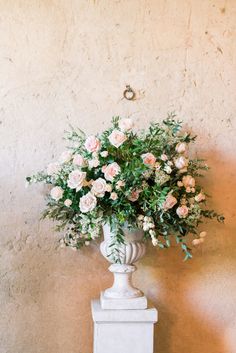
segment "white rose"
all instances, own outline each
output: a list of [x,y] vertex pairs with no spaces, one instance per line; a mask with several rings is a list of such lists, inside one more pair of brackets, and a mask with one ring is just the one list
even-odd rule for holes
[[176,168],[181,169],[185,168],[188,164],[188,159],[183,156],[178,157],[174,162],[176,167]]
[[72,153],[69,151],[65,151],[60,155],[59,160],[59,162],[62,163],[66,163],[70,161],[72,157]]
[[200,202],[204,200],[205,200],[205,196],[201,191],[199,194],[195,196],[195,200],[196,202]]
[[114,200],[113,201],[117,199],[118,197],[117,193],[116,192],[112,192],[110,196],[110,199]]
[[73,171],[69,174],[67,183],[69,188],[73,189],[77,189],[75,190],[78,191],[82,188],[84,180],[85,180],[86,176],[86,172],[83,172],[79,170],[74,170],[76,171]]
[[121,130],[122,131],[129,131],[133,128],[134,124],[132,119],[128,118],[127,119],[123,119],[119,120],[119,127]]
[[50,163],[47,168],[47,174],[51,176],[52,175],[56,174],[60,171],[60,167],[59,163]]
[[94,158],[94,159],[88,161],[89,167],[90,169],[98,167],[100,163],[98,158]]
[[62,197],[64,192],[62,188],[58,186],[54,187],[53,187],[50,193],[51,197],[56,201],[60,200]]
[[72,200],[68,199],[67,198],[64,202],[64,204],[66,207],[70,207],[72,203]]
[[93,181],[91,191],[95,196],[99,197],[103,197],[105,194],[107,188],[107,184],[105,179],[101,178],[96,179],[98,180]]
[[167,174],[171,174],[172,170],[172,169],[169,165],[165,165],[164,170]]
[[101,156],[105,158],[106,157],[108,156],[108,151],[102,151],[100,154]]
[[186,189],[189,188],[190,190],[189,192],[192,190],[190,189],[195,187],[195,180],[191,175],[187,175],[183,177],[182,180],[183,184]]
[[157,239],[153,237],[152,240],[152,242],[153,246],[157,246],[158,244],[158,240]]
[[103,168],[103,172],[106,180],[111,181],[113,181],[114,177],[120,173],[120,169],[121,170],[119,165],[115,162],[112,163]]
[[86,139],[85,143],[85,147],[89,153],[90,151],[91,153],[96,152],[100,149],[101,145],[100,141],[99,140],[99,139],[94,136],[90,136]]
[[86,213],[91,211],[95,208],[97,204],[97,200],[95,196],[90,192],[88,192],[88,193],[80,198],[79,207],[82,213]]
[[82,155],[78,154],[76,154],[75,156],[74,154],[73,163],[75,165],[81,167],[85,166],[85,161]]
[[186,150],[187,146],[185,142],[181,142],[177,144],[175,149],[177,153],[181,153],[179,154],[186,152]]
[[111,134],[110,134],[108,138],[111,144],[117,148],[121,146],[127,139],[127,136],[122,132],[118,130],[113,130]]
[[184,205],[183,205],[179,207],[178,207],[176,211],[177,215],[181,218],[186,218],[188,214],[188,207]]

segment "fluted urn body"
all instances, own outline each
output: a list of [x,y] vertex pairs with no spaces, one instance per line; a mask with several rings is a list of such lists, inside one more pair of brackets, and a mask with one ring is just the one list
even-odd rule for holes
[[145,252],[145,245],[143,241],[143,237],[144,235],[142,229],[132,229],[124,228],[123,230],[125,243],[118,246],[118,251],[116,254],[116,261],[118,256],[119,262],[115,263],[115,259],[111,254],[111,250],[113,246],[114,240],[113,238],[114,236],[108,224],[103,225],[104,240],[100,246],[101,254],[111,263],[112,263],[109,269],[114,275],[114,282],[112,287],[105,290],[103,294],[103,298],[118,299],[130,299],[134,298],[143,297],[143,293],[138,289],[133,286],[132,281],[132,274],[136,269],[134,263],[144,256]]

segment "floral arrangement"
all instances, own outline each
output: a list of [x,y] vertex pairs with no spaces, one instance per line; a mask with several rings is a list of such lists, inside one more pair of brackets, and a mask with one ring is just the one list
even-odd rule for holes
[[73,129],[65,135],[70,144],[57,161],[48,165],[46,170],[27,178],[28,183],[42,182],[51,185],[51,190],[47,197],[47,207],[42,216],[58,221],[58,231],[64,230],[64,238],[60,240],[64,245],[77,249],[89,244],[101,235],[101,225],[108,222],[114,234],[111,254],[115,261],[119,261],[119,244],[124,243],[123,226],[143,228],[144,238],[151,240],[153,245],[162,248],[170,247],[172,237],[180,245],[187,259],[192,257],[191,250],[186,239],[189,234],[192,238],[192,244],[195,246],[203,242],[207,232],[198,233],[197,228],[204,218],[214,218],[223,223],[224,217],[211,210],[205,209],[207,196],[200,185],[196,181],[208,168],[202,159],[190,159],[188,155],[188,145],[197,138],[188,133],[181,133],[182,123],[174,119],[175,115],[171,114],[161,123],[151,123],[147,131],[136,132],[133,128],[133,120],[114,117],[112,121],[112,127],[99,135],[86,137],[80,129]]

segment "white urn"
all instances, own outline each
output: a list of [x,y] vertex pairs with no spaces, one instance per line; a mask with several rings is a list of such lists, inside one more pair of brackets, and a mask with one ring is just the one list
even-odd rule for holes
[[109,225],[105,224],[103,227],[104,239],[100,246],[101,254],[111,263],[109,270],[114,274],[114,281],[112,286],[101,293],[101,305],[103,309],[146,309],[147,305],[147,299],[139,289],[133,286],[132,281],[132,275],[136,268],[134,263],[143,257],[145,253],[145,245],[143,241],[144,232],[140,229],[135,229],[123,228],[125,244],[119,244],[118,249],[119,263],[115,263],[114,257],[111,256],[112,245],[115,241],[113,239],[114,235],[111,230]]

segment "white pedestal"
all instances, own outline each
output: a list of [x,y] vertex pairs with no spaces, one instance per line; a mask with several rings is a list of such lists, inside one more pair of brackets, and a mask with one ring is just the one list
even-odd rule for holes
[[94,300],[92,303],[92,315],[94,323],[94,353],[153,353],[153,328],[158,319],[157,310],[153,308],[134,310],[112,310],[102,309],[99,300]]

